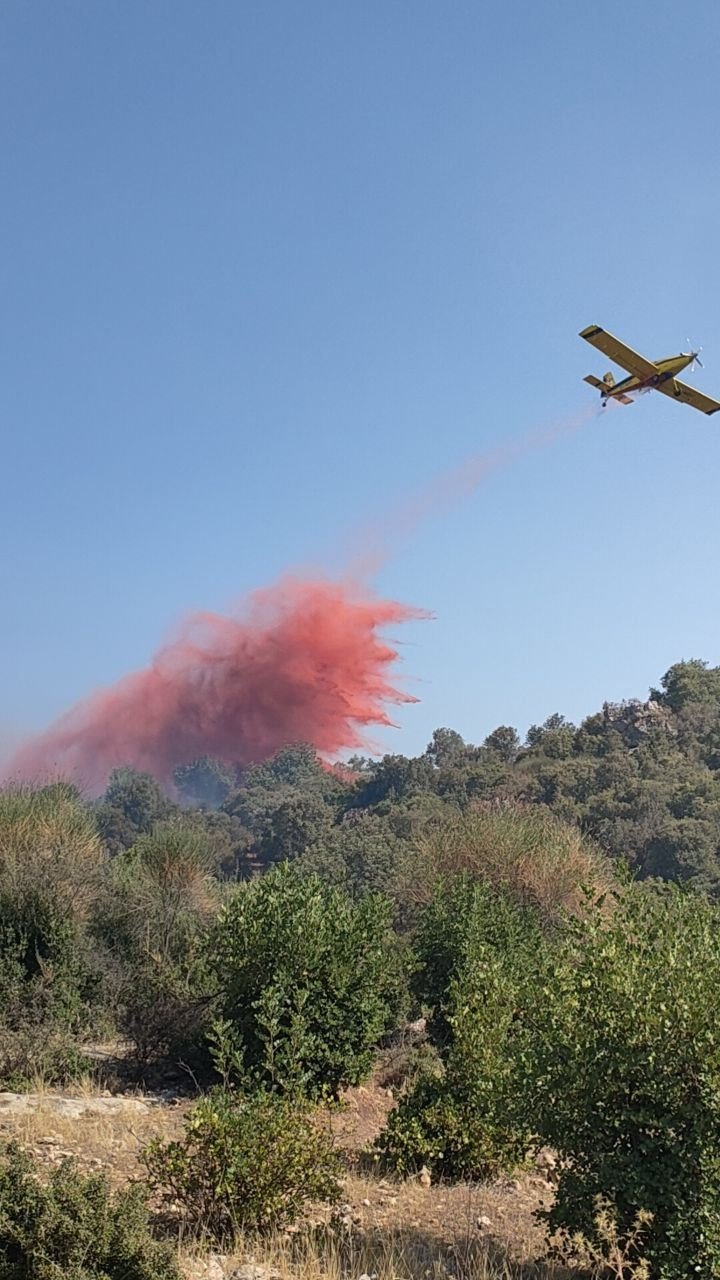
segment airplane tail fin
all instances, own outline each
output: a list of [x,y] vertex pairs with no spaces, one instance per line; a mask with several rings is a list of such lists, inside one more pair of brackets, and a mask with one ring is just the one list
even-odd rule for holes
[[[612,373],[608,372],[602,380],[592,375],[588,375],[583,379],[592,386],[601,392],[602,397],[606,397],[615,385],[615,380]],[[632,404],[632,399],[624,394],[616,394],[613,398],[618,400],[624,404]]]

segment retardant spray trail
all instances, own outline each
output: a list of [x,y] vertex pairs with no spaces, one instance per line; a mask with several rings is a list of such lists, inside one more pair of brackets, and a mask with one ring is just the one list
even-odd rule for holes
[[507,441],[484,453],[470,457],[456,467],[442,473],[423,491],[391,512],[388,516],[360,529],[351,541],[350,572],[353,577],[364,578],[374,575],[397,549],[398,543],[413,535],[425,521],[444,512],[460,501],[472,495],[485,479],[531,453],[543,449],[576,432],[604,411],[593,404],[580,413]]
[[253,593],[240,617],[200,613],[188,617],[177,638],[160,650],[149,666],[92,695],[19,751],[6,769],[7,777],[32,781],[62,776],[74,779],[92,795],[101,792],[112,767],[129,764],[169,783],[174,767],[205,754],[241,766],[268,758],[287,743],[306,741],[326,756],[364,745],[363,729],[369,725],[391,725],[387,707],[417,700],[395,688],[389,673],[398,652],[378,634],[382,627],[425,615],[420,611],[377,597],[366,588],[326,581],[300,581],[288,578],[271,588]]

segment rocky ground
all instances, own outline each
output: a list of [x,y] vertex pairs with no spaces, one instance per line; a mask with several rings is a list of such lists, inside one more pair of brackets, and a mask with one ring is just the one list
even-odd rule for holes
[[[534,1219],[534,1211],[552,1202],[552,1156],[541,1157],[532,1173],[484,1187],[436,1184],[426,1174],[401,1182],[369,1172],[360,1154],[379,1132],[394,1101],[391,1091],[376,1083],[348,1090],[342,1108],[327,1117],[348,1164],[342,1204],[334,1219],[343,1243],[335,1262],[325,1257],[320,1274],[372,1280],[387,1275],[488,1276],[537,1274],[534,1263],[543,1253],[543,1234]],[[166,1094],[104,1094],[91,1088],[71,1094],[48,1092],[18,1094],[0,1093],[0,1137],[16,1139],[48,1167],[71,1155],[87,1170],[104,1170],[115,1186],[143,1173],[139,1152],[154,1135],[178,1136],[191,1100]],[[186,1257],[187,1270],[198,1280],[222,1280],[231,1273],[235,1280],[275,1280],[278,1275],[319,1275],[305,1252],[300,1266],[296,1231],[275,1242],[268,1256],[238,1254],[231,1261],[214,1255]],[[324,1220],[318,1213],[315,1226]]]

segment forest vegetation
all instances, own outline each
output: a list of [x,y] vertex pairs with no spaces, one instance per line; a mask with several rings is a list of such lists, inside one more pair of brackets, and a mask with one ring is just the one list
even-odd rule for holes
[[62,780],[38,787],[8,784],[0,793],[0,1089],[63,1088],[95,1068],[94,1045],[117,1045],[123,1087],[172,1088],[191,1099],[181,1133],[146,1146],[143,1181],[123,1190],[68,1163],[39,1180],[29,1155],[11,1144],[0,1159],[0,1277],[153,1280],[177,1274],[168,1236],[179,1227],[226,1249],[245,1232],[264,1234],[296,1225],[318,1204],[340,1202],[344,1162],[322,1117],[394,1053],[394,1101],[382,1131],[362,1155],[376,1176],[484,1183],[514,1176],[548,1151],[556,1180],[551,1204],[542,1210],[549,1250],[576,1268],[628,1277],[720,1277],[720,669],[690,660],[671,667],[646,701],[607,704],[576,726],[555,713],[521,739],[514,728],[500,725],[477,746],[440,727],[422,755],[358,758],[331,768],[300,742],[242,771],[205,756],[177,769],[172,797],[151,776],[118,767],[97,802]]

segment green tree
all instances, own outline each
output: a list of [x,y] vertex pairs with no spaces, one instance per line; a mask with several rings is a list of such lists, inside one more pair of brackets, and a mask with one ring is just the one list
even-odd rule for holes
[[300,745],[286,748],[264,764],[251,767],[243,774],[240,787],[224,804],[225,811],[236,818],[251,835],[254,852],[261,862],[267,864],[298,856],[330,829],[338,814],[342,801],[352,784],[325,768],[311,747]]
[[483,744],[486,750],[495,754],[506,763],[512,763],[516,757],[520,746],[520,739],[515,728],[508,726],[499,726],[488,735]]
[[467,746],[461,735],[454,730],[447,728],[438,728],[433,733],[431,741],[427,746],[425,754],[437,768],[451,767],[461,763],[471,749]]
[[540,749],[544,755],[552,758],[565,759],[571,755],[576,741],[576,730],[574,725],[569,722],[560,713],[554,713],[546,719],[542,726],[535,725],[531,726],[526,737],[526,743],[528,747]]
[[187,764],[181,765],[174,770],[173,779],[180,795],[187,804],[213,810],[220,809],[237,785],[236,771],[231,767],[214,758],[204,755]]
[[322,878],[346,889],[352,898],[357,900],[370,893],[380,893],[395,903],[397,917],[403,916],[415,862],[412,843],[397,835],[389,818],[369,810],[350,810],[341,821],[308,846],[297,866],[306,874],[316,873]]
[[397,754],[384,756],[373,768],[369,777],[361,779],[353,803],[362,808],[376,806],[385,801],[393,801],[407,799],[420,793],[433,790],[434,780],[434,770],[430,759],[426,756],[410,758]]
[[129,767],[121,767],[113,771],[104,795],[97,809],[97,825],[104,844],[111,854],[115,854],[131,846],[140,835],[150,832],[155,822],[170,818],[174,807],[158,783],[152,776]]
[[677,712],[692,702],[720,705],[720,667],[710,667],[706,661],[694,659],[672,665],[661,679],[661,692],[654,691],[652,696]]

